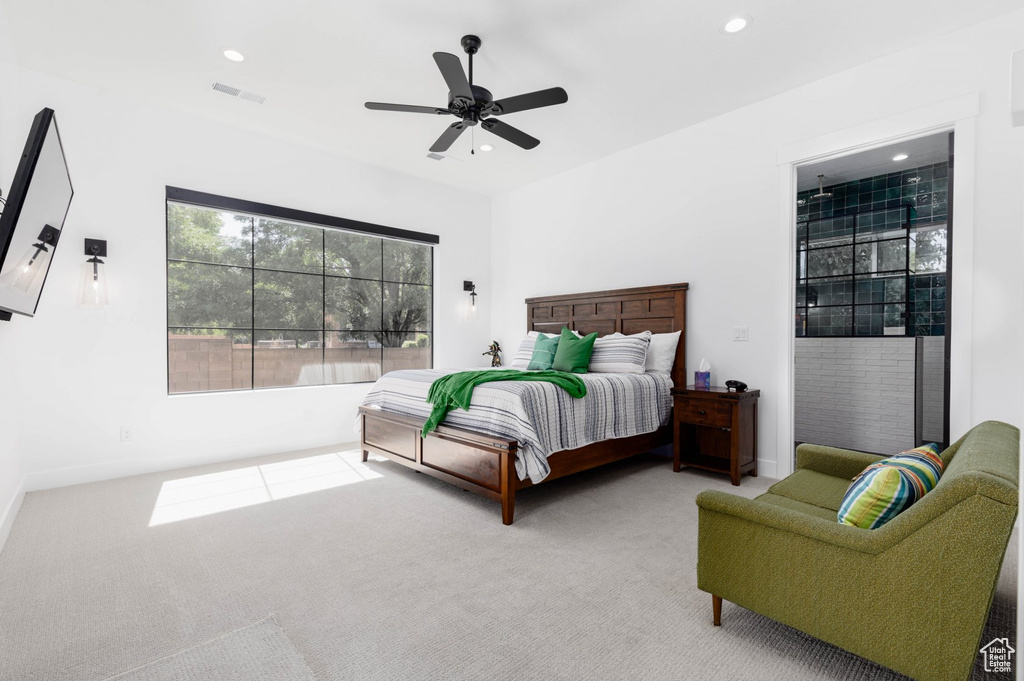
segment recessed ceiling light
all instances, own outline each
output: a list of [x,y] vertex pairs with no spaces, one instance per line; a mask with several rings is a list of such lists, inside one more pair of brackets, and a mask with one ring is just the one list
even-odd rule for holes
[[487,144],[482,144],[479,148],[481,151],[488,152],[493,150],[494,149],[493,145]]
[[751,20],[748,16],[738,16],[729,20],[723,27],[724,32],[729,33],[736,33],[743,30],[749,25]]
[[896,155],[891,159],[895,162],[897,162],[905,160],[909,158],[908,154],[904,153],[900,153]]
[[245,57],[239,52],[235,50],[228,49],[223,52],[223,55],[228,59],[232,61],[239,62],[243,61]]

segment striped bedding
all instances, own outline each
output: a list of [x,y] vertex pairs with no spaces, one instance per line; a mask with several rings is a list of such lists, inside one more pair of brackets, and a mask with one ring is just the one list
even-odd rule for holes
[[[449,413],[443,424],[516,440],[519,444],[516,467],[519,478],[540,482],[551,472],[546,458],[556,451],[578,448],[595,442],[652,432],[668,422],[672,404],[670,392],[673,383],[667,374],[648,373],[644,374],[580,374],[587,387],[587,396],[578,399],[570,397],[564,390],[550,383],[502,381],[484,384],[475,389],[469,411],[457,409]],[[430,385],[436,379],[455,370],[393,370],[376,381],[362,404],[397,414],[426,419],[432,407],[425,401]]]

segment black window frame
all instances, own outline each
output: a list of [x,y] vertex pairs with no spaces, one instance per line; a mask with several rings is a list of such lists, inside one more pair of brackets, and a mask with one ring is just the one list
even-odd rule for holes
[[[911,270],[912,243],[916,228],[912,215],[913,207],[905,203],[897,208],[883,208],[852,212],[847,214],[797,221],[796,271],[797,303],[795,307],[798,318],[806,325],[812,309],[849,308],[850,317],[843,334],[809,334],[806,329],[795,337],[802,338],[847,338],[894,337],[895,334],[860,333],[857,329],[858,310],[890,305],[902,305],[903,336],[914,336],[912,291],[912,280],[916,273]],[[880,242],[904,242],[904,267],[890,270],[871,269],[865,272],[858,272],[856,253],[858,247],[870,245],[875,250]],[[871,280],[880,277],[904,279],[903,299],[899,300],[875,302],[857,302],[857,283],[862,280]],[[810,252],[850,248],[850,273],[810,276]],[[815,289],[815,284],[828,284],[833,283],[850,283],[853,297],[849,303],[823,304],[812,303],[811,291]],[[811,223],[850,218],[851,234],[828,239],[810,240],[810,227]],[[860,225],[860,219],[890,212],[898,210],[904,215],[898,227],[877,229]],[[799,301],[799,289],[804,288],[803,305]],[[801,273],[801,256],[806,258],[805,270]],[[895,231],[902,232],[902,236],[890,236]],[[848,239],[849,243],[831,243]],[[816,246],[811,244],[817,242],[829,242]],[[800,235],[801,226],[804,232]]]
[[[170,227],[166,217],[169,205],[173,203],[282,221],[323,230],[325,243],[328,230],[371,236],[384,240],[402,241],[430,246],[430,279],[429,283],[430,327],[427,332],[430,338],[430,367],[434,365],[435,323],[434,295],[435,281],[433,246],[440,244],[440,237],[433,234],[397,228],[345,218],[217,195],[167,185],[165,197],[165,325],[168,332],[173,328],[187,328],[170,324],[170,308],[169,264],[175,262],[249,268],[255,281],[256,271],[315,275],[282,269],[257,267],[255,261],[243,266],[174,259],[170,258]],[[230,392],[247,392],[295,387],[321,387],[325,385],[353,385],[364,384],[373,381],[363,381],[314,385],[276,386],[255,387],[255,362],[253,360],[249,387],[195,391],[171,391],[170,370],[170,340],[168,336],[166,376],[168,396]],[[266,329],[257,329],[255,322],[255,303],[256,289],[251,290],[253,320],[249,328],[238,328],[239,332],[249,333],[252,352],[256,350],[256,334]],[[409,282],[391,282],[382,271],[379,279],[371,279],[381,284],[382,308],[384,304],[384,288],[389,284],[423,285]],[[321,318],[321,329],[289,329],[301,333],[318,332],[327,335],[326,318]],[[319,275],[323,280],[323,295],[325,300],[328,278],[338,278],[324,270]],[[340,277],[348,279],[371,280],[364,277]],[[186,327],[197,329],[205,329],[213,327]]]

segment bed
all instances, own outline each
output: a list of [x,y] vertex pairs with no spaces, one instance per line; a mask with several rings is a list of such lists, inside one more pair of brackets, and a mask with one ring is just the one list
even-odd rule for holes
[[[501,503],[503,524],[513,523],[516,492],[521,489],[642,453],[672,443],[671,418],[659,419],[651,431],[625,437],[615,437],[546,455],[546,473],[540,483],[517,473],[517,460],[521,474],[527,466],[519,460],[520,443],[517,439],[450,425],[459,419],[453,416],[424,438],[420,434],[424,420],[415,410],[364,405],[359,408],[359,427],[363,462],[372,453]],[[628,335],[648,330],[654,333],[681,332],[673,366],[665,387],[686,386],[685,360],[686,338],[685,323],[687,283],[532,298],[527,299],[527,330],[557,335],[564,326],[583,334],[598,333],[598,337],[618,332]],[[560,390],[551,385],[529,382],[516,385],[547,387],[531,388],[525,391]],[[410,382],[415,378],[407,372],[396,372],[400,377]],[[642,387],[643,381],[637,379],[627,382],[635,389]],[[527,457],[529,443],[523,442],[524,459],[536,460],[533,456]],[[512,385],[492,382],[491,386]],[[430,378],[429,369],[423,378]]]

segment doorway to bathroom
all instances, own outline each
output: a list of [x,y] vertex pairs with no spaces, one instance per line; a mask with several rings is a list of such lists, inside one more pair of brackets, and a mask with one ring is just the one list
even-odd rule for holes
[[943,132],[797,167],[795,289],[794,439],[888,455],[933,441],[944,447],[949,443],[950,311],[952,260],[953,132]]

